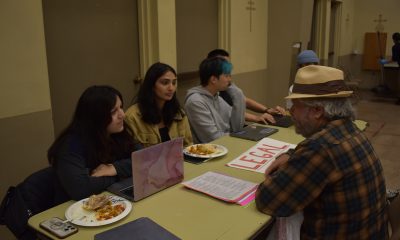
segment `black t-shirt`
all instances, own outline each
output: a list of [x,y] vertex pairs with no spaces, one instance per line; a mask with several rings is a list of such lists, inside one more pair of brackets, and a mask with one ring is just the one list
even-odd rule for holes
[[392,47],[392,61],[396,61],[399,65],[400,67],[400,43],[395,43]]
[[233,106],[233,102],[231,96],[225,91],[220,91],[219,94],[219,96],[223,98],[225,101],[226,102],[231,106]]
[[170,137],[168,133],[169,129],[166,127],[162,128],[159,128],[160,135],[162,143],[163,142],[165,142],[170,140]]

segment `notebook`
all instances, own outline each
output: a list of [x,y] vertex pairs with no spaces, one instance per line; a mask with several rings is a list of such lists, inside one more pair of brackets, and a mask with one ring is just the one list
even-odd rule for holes
[[133,152],[131,156],[132,164],[132,178],[128,178],[113,184],[106,189],[108,191],[117,195],[133,201],[138,201],[144,198],[171,186],[175,185],[183,180],[183,138],[178,138],[152,146]]
[[246,139],[254,141],[258,141],[276,132],[278,132],[278,129],[269,127],[254,125],[249,125],[242,129],[242,131],[231,133],[230,136],[235,137]]
[[173,240],[181,240],[179,238],[147,217],[142,217],[140,218],[122,225],[100,233],[95,235],[94,239],[97,240],[140,240],[152,239]]

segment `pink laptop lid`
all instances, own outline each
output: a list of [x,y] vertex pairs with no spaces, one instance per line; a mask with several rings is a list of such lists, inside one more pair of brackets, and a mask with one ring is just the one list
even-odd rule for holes
[[183,180],[183,138],[178,138],[149,147],[133,152],[131,156],[132,162],[132,172],[134,197],[134,201],[140,200],[146,197],[178,183]]

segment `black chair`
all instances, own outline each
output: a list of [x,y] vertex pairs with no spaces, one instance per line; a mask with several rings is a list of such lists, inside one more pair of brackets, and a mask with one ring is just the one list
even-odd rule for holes
[[393,199],[389,206],[388,213],[389,211],[389,219],[391,230],[391,240],[399,240],[400,238],[400,216],[399,218],[400,212],[400,197],[398,196],[394,199]]
[[47,167],[36,172],[27,177],[24,181],[16,186],[9,187],[6,195],[2,201],[0,208],[0,224],[6,225],[15,236],[19,239],[36,239],[36,234],[28,225],[28,220],[31,216],[48,209],[56,205],[55,199],[55,189],[56,175],[51,167]]

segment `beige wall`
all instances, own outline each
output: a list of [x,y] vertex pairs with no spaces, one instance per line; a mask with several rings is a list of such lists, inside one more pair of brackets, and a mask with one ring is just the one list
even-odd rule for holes
[[400,1],[396,0],[384,0],[380,1],[376,0],[355,0],[354,11],[354,40],[354,47],[358,52],[362,53],[364,46],[364,36],[365,32],[376,32],[375,28],[377,24],[374,20],[378,19],[378,15],[382,13],[382,18],[388,20],[383,23],[384,27],[384,32],[388,33],[388,38],[386,48],[386,55],[391,57],[391,47],[393,44],[391,37],[393,32],[400,32],[400,13],[399,15],[400,7]]
[[158,26],[159,48],[159,53],[160,61],[169,63],[172,67],[176,68],[177,64],[176,47],[176,37],[175,0],[159,0],[157,6]]
[[343,6],[341,24],[342,22],[341,39],[341,47],[340,54],[341,56],[351,54],[362,54],[364,47],[364,37],[366,32],[376,32],[377,22],[373,21],[378,19],[380,13],[382,17],[387,22],[383,22],[384,30],[388,35],[386,50],[386,56],[390,56],[392,43],[391,36],[394,32],[400,32],[399,21],[400,23],[400,14],[398,13],[400,9],[400,1],[396,0],[385,0],[381,1],[373,0],[347,0],[342,2]]
[[[1,0],[0,5],[0,92],[0,157],[2,165],[0,169],[0,197],[3,197],[9,185],[14,185],[19,183],[30,173],[47,165],[46,156],[46,151],[53,138],[53,126],[51,114],[44,35],[42,11],[42,5],[40,0]],[[6,228],[2,226],[0,232],[0,239],[14,239]]]
[[307,49],[308,44],[310,40],[312,20],[312,14],[313,14],[312,10],[313,6],[313,1],[315,0],[302,0],[300,11],[299,19],[301,20],[301,23],[299,27],[299,36],[300,41],[302,44],[302,50]]
[[[159,61],[167,63],[176,69],[177,64],[176,37],[176,13],[175,0],[137,0],[138,10],[138,22],[139,28],[138,32],[139,38],[140,63],[141,75],[144,76],[148,68],[155,62]],[[134,9],[128,8],[132,11],[136,11]]]
[[[236,61],[233,55],[232,60],[234,65],[233,78],[237,85],[243,89],[245,94],[268,106],[285,105],[284,96],[286,96],[290,78],[290,68],[292,60],[292,46],[294,42],[302,42],[302,49],[305,49],[310,39],[313,0],[292,1],[270,0],[265,8],[268,26],[264,25],[265,31],[260,33],[267,36],[267,49],[261,47],[258,55],[267,57],[268,65],[259,70],[252,70],[243,72],[237,71],[237,61],[240,61],[240,55],[236,54]],[[200,16],[205,9],[196,6],[192,7],[190,2],[177,0],[177,34],[178,70],[196,70],[199,63],[204,54],[199,53],[199,48],[203,51],[205,45],[212,47],[214,39],[218,41],[215,35],[209,34],[214,28],[217,18],[208,11],[204,13],[206,17],[202,23]],[[179,79],[178,99],[183,103],[186,90],[200,83],[196,75],[190,79]],[[248,40],[243,34],[236,34],[234,37],[237,43]],[[194,30],[190,31],[192,24],[196,31],[193,38],[188,37]],[[208,36],[204,44],[197,36]],[[245,44],[253,44],[252,48],[257,48],[257,44],[250,41]],[[243,18],[244,21],[249,19],[248,13]],[[253,57],[253,55],[246,53],[246,56]],[[286,11],[282,15],[282,9]],[[233,54],[236,49],[232,49]],[[194,16],[195,22],[191,16]],[[263,8],[259,6],[259,10]],[[209,19],[214,19],[214,22]]]
[[[267,59],[266,55],[267,49],[267,44],[268,4],[266,0],[254,0],[249,2],[243,1],[230,1],[228,12],[230,20],[225,27],[229,28],[226,38],[230,39],[230,45],[228,49],[231,55],[231,60],[234,64],[234,68],[233,72],[236,74],[263,70],[267,68]],[[251,5],[247,4],[250,2],[254,3]]]
[[132,81],[139,75],[138,18],[135,0],[125,0],[111,1],[107,0],[63,1],[42,0],[43,8],[46,43],[46,49],[49,73],[49,78],[55,135],[59,134],[70,122],[78,100],[83,91],[89,86],[102,84],[111,85],[120,91],[123,97],[125,107],[129,106],[139,87]]
[[357,47],[354,40],[354,25],[355,21],[354,6],[354,0],[348,0],[342,2],[342,13],[341,26],[340,47],[339,56],[347,55],[353,53],[353,51],[357,49]]
[[[34,0],[16,1],[10,0],[1,2],[0,12],[2,28],[0,41],[1,53],[0,57],[1,91],[0,124],[1,142],[0,153],[2,161],[6,164],[1,169],[1,189],[0,194],[3,195],[8,185],[18,183],[22,178],[23,173],[28,173],[44,165],[47,148],[53,137],[53,127],[51,119],[47,67],[44,42],[42,8],[40,0]],[[15,173],[10,175],[10,170]]]
[[176,25],[177,47],[177,71],[180,73],[197,71],[199,64],[206,56],[209,51],[218,47],[218,1],[212,0],[204,0],[200,1],[196,0],[176,0]]
[[400,7],[400,1],[396,0],[385,0],[381,1],[371,0],[347,0],[343,2],[342,17],[341,22],[342,24],[340,40],[341,38],[341,47],[340,51],[339,64],[344,65],[351,73],[353,77],[361,80],[360,88],[369,89],[379,84],[381,80],[381,76],[380,72],[372,71],[364,71],[361,69],[362,55],[364,48],[364,37],[366,32],[375,32],[377,24],[374,20],[378,19],[380,13],[387,22],[383,22],[384,30],[387,34],[387,39],[385,55],[388,60],[391,56],[391,48],[393,44],[391,36],[394,32],[400,32],[400,28],[398,24],[400,21],[400,14],[398,14]]
[[8,117],[50,109],[50,100],[44,40],[41,0],[35,0],[31,1],[27,0],[18,1],[8,0],[3,0],[0,4],[0,27],[1,31],[0,46],[0,50],[1,54],[0,59],[0,89],[3,89],[0,95],[0,118]]
[[285,105],[284,97],[287,96],[290,77],[290,70],[292,59],[292,47],[293,43],[301,41],[302,43],[302,49],[305,49],[310,37],[312,12],[312,1],[310,0],[295,1],[287,0],[270,0],[268,3],[268,45],[267,50],[268,64],[267,87],[264,91],[265,95],[268,100],[268,105]]
[[[1,200],[10,185],[15,185],[19,183],[26,177],[33,172],[47,166],[46,152],[53,139],[52,119],[50,110],[21,115],[13,117],[0,119],[0,133],[1,137],[0,150],[0,157],[2,166],[0,169],[0,194]],[[0,240],[13,239],[6,228],[0,225]]]
[[[231,49],[225,49],[231,52],[231,59],[234,65],[233,74],[233,80],[244,92],[248,96],[262,103],[267,104],[270,100],[263,90],[268,89],[268,82],[266,69],[267,19],[267,6],[266,2],[260,1],[255,1],[257,13],[253,18],[252,32],[249,32],[249,11],[244,11],[245,14],[238,14],[240,6],[244,9],[247,5],[244,1],[241,5],[236,2],[229,2],[235,6],[227,7],[227,10],[232,12],[233,23],[224,27],[230,28],[228,37],[234,39]],[[195,0],[176,0],[177,26],[177,40],[178,72],[192,72],[197,71],[199,63],[204,59],[207,53],[211,50],[222,46],[218,46],[218,1],[210,0],[199,2]],[[185,94],[188,89],[199,84],[197,73],[186,75],[182,75],[178,77],[179,84],[177,96],[183,106]],[[241,22],[245,23],[241,29],[232,29],[237,26],[236,22]],[[252,62],[252,67],[247,65]]]

